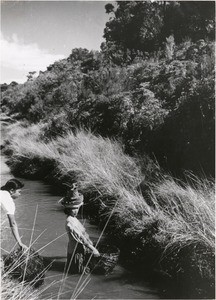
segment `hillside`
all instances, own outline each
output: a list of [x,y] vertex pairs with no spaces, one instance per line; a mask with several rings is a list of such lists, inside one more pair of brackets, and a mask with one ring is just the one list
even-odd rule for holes
[[177,46],[173,45],[174,51],[171,58],[167,58],[167,49],[151,58],[137,58],[135,62],[125,66],[119,66],[106,62],[103,53],[88,51],[84,49],[74,49],[68,58],[57,62],[50,66],[36,78],[32,78],[23,84],[5,86],[2,95],[2,111],[18,120],[23,120],[30,123],[44,123],[44,138],[48,140],[52,137],[56,137],[76,127],[89,129],[105,137],[117,138],[122,140],[128,154],[137,153],[141,155],[146,152],[152,157],[156,157],[161,166],[179,175],[185,168],[198,173],[203,172],[208,175],[214,175],[214,48],[212,42],[199,41],[195,43],[188,41]]

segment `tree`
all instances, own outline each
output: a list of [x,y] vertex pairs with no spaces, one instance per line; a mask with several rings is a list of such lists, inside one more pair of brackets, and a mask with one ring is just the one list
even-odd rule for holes
[[165,37],[174,34],[175,42],[178,43],[182,42],[186,37],[191,39],[194,42],[200,39],[207,39],[214,40],[215,26],[215,5],[213,1],[171,1],[167,2],[164,8],[164,25],[162,29],[162,36]]
[[111,18],[106,24],[104,31],[104,36],[106,43],[102,45],[102,51],[114,62],[118,64],[131,63],[140,51],[141,53],[157,51],[165,46],[167,37],[173,36],[175,43],[179,44],[187,38],[195,42],[200,39],[214,39],[215,24],[214,20],[215,18],[214,5],[214,1],[159,1],[155,2],[149,1],[117,1],[116,9],[112,4],[105,5],[106,13],[111,14]]
[[34,76],[36,73],[36,71],[30,71],[27,76],[28,80],[27,78],[28,81],[33,80]]
[[136,50],[148,51],[152,51],[156,49],[163,20],[162,17],[162,13],[160,5],[158,2],[144,1],[128,1],[130,2],[123,1],[119,1],[115,10],[113,6],[106,5],[106,12],[115,14],[106,25],[104,32],[104,36],[106,40],[106,42],[113,46],[113,44],[126,53],[128,48],[131,52],[131,60],[136,56]]

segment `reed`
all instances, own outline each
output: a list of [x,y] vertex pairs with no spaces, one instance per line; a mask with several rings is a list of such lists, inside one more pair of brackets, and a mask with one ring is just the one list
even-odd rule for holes
[[[31,281],[27,283],[23,280],[15,279],[13,277],[14,270],[20,268],[22,263],[23,263],[23,259],[17,260],[12,263],[8,268],[5,267],[4,260],[3,258],[0,259],[1,267],[1,299],[10,300],[8,299],[17,300],[23,299],[26,300],[34,300],[38,299],[39,292],[33,288],[35,281],[36,280],[31,280]],[[5,225],[8,223],[6,216],[3,215],[1,219],[1,247],[7,236],[5,229]],[[27,254],[27,258],[30,259],[31,255],[29,251]],[[1,249],[2,250],[6,251],[7,250]],[[10,250],[13,251],[13,249]]]

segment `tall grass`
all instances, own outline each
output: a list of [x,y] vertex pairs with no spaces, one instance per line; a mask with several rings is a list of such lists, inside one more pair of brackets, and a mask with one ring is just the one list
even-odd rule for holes
[[214,195],[214,183],[210,181],[204,180],[203,181],[197,178],[195,183],[189,185],[188,183],[184,184],[176,182],[173,178],[170,177],[163,180],[158,184],[153,186],[151,196],[157,210],[163,212],[163,218],[168,222],[164,222],[163,226],[164,232],[168,237],[166,240],[166,247],[171,248],[175,245],[181,245],[183,246],[190,243],[199,242],[204,244],[213,251],[215,246],[214,242],[215,230],[214,222],[215,218]]
[[33,288],[29,285],[25,286],[27,287],[23,289],[23,288],[19,282],[12,280],[8,276],[4,276],[1,281],[1,295],[2,299],[9,300],[16,300],[20,299],[25,300],[33,300],[37,299],[37,292],[33,290]]
[[[160,175],[160,179],[149,182],[147,192],[143,195],[138,191],[137,187],[145,175],[141,171],[141,165],[134,159],[124,154],[122,147],[118,142],[96,136],[89,132],[79,131],[75,134],[71,132],[64,136],[45,142],[40,139],[42,128],[26,128],[16,127],[16,133],[13,127],[8,133],[9,147],[13,154],[10,158],[12,167],[22,165],[23,159],[40,161],[53,160],[54,174],[63,183],[70,185],[74,180],[78,181],[82,192],[88,196],[88,200],[95,206],[100,217],[111,220],[109,226],[112,233],[117,233],[120,239],[125,237],[142,239],[144,232],[149,228],[154,228],[151,238],[148,237],[148,243],[157,244],[159,251],[157,261],[164,260],[173,252],[177,257],[180,252],[191,247],[197,246],[199,254],[199,263],[202,259],[201,249],[207,249],[207,255],[214,256],[214,240],[215,234],[214,227],[214,181],[202,180],[188,175],[188,182],[182,183],[169,176]],[[200,276],[203,277],[203,269],[209,268],[209,265],[204,266],[200,263],[198,267],[198,274],[200,266]],[[196,261],[196,256],[192,263],[195,269]],[[145,248],[146,242],[144,237],[142,247]],[[136,244],[132,250],[136,252]],[[172,260],[172,264],[179,262]],[[206,256],[202,258],[206,261]]]

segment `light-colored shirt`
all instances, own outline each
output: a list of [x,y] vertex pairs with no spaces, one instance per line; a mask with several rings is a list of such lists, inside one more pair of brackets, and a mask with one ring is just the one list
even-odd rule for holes
[[0,205],[6,213],[7,214],[9,214],[14,215],[15,211],[15,205],[13,200],[9,192],[8,191],[0,190]]
[[68,249],[68,253],[72,253],[77,243],[80,243],[86,246],[86,247],[90,246],[88,245],[93,243],[92,242],[89,237],[83,225],[82,224],[76,217],[68,216],[66,220],[66,222],[65,227],[68,234],[69,240]]

